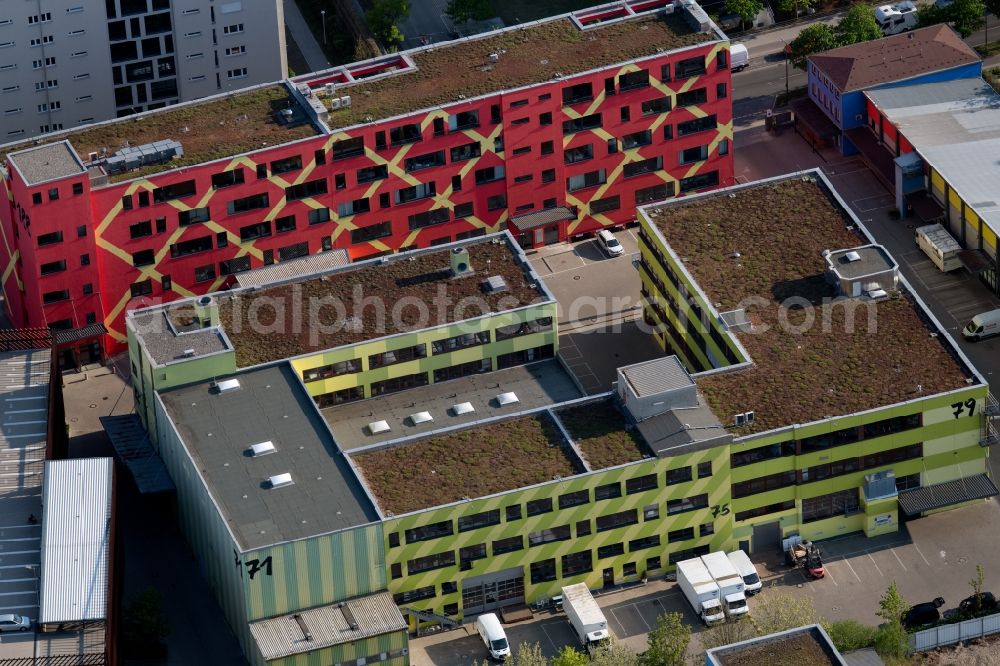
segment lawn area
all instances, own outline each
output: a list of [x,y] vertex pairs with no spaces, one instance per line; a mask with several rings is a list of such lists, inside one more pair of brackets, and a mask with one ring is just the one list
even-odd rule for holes
[[550,0],[546,2],[540,2],[536,0],[491,0],[495,12],[507,26],[532,21],[597,5],[602,4],[607,0]]
[[636,429],[625,430],[625,419],[610,399],[599,403],[591,403],[558,411],[558,416],[573,439],[577,444],[592,469],[600,469],[636,461],[653,454]]
[[399,514],[457,501],[466,498],[475,498],[548,481],[557,476],[568,477],[582,471],[570,456],[557,427],[548,415],[544,414],[493,423],[480,427],[457,431],[409,444],[382,449],[353,457],[383,511]]

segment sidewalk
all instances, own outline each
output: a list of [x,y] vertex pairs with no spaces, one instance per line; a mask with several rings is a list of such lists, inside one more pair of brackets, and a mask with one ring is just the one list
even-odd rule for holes
[[[300,10],[295,0],[283,0],[286,26],[294,41],[311,71],[318,71],[331,67],[320,45],[315,38]],[[295,71],[297,75],[308,73]]]

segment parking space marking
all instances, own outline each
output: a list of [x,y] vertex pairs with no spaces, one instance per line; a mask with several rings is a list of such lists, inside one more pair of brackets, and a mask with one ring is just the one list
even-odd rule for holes
[[826,576],[832,581],[834,585],[840,587],[836,580],[832,573],[832,570],[829,565],[829,561],[824,568]]
[[931,566],[930,563],[920,550],[914,542],[913,546],[916,551],[920,556],[927,566]]
[[890,547],[889,549],[892,553],[903,570],[904,572],[907,571],[907,568],[897,554],[894,549]]
[[840,560],[841,561],[845,564],[846,564],[858,581],[858,582],[862,582],[861,578],[858,575],[851,565],[849,561],[845,558]]
[[875,567],[880,577],[883,576],[883,572],[881,570],[878,566],[874,558],[875,557],[872,557],[871,553],[866,553],[871,561]]
[[539,625],[542,631],[553,650],[554,654],[559,652],[559,649],[556,644],[551,637],[548,632],[547,626],[543,623]]

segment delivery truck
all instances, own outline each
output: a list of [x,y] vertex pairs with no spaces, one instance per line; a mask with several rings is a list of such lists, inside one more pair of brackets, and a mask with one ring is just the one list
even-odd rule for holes
[[695,558],[676,563],[677,582],[682,592],[694,611],[706,625],[713,625],[725,621],[725,615],[721,605],[719,587],[709,573],[700,558]]
[[716,551],[700,557],[703,563],[711,576],[719,587],[720,596],[725,614],[731,618],[741,618],[749,612],[745,592],[745,582],[723,551]]
[[608,642],[610,637],[607,621],[603,613],[585,583],[562,587],[563,608],[570,623],[579,639],[586,649],[591,652]]
[[962,251],[961,245],[939,224],[932,224],[919,227],[915,229],[915,240],[918,247],[930,258],[937,268],[943,272],[948,272],[962,268],[962,264],[958,254]]

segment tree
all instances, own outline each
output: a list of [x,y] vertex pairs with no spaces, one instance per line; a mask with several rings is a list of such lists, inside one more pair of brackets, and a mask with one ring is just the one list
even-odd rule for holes
[[983,0],[955,0],[942,11],[946,18],[964,39],[984,26],[984,17],[986,6]]
[[806,597],[794,597],[789,594],[772,590],[770,594],[763,596],[757,603],[752,613],[748,614],[757,636],[762,636],[798,627],[816,622],[816,613],[812,601]]
[[838,24],[835,29],[838,45],[847,45],[882,38],[883,34],[870,5],[862,4],[855,4],[850,8],[845,16]]
[[522,644],[517,650],[513,659],[509,662],[510,666],[547,666],[548,661],[544,656],[538,643],[532,644]]
[[660,614],[657,619],[657,626],[648,635],[648,649],[639,659],[639,666],[683,666],[685,662],[685,655],[691,634],[691,629],[684,621],[683,616],[676,612]]
[[781,11],[793,13],[797,17],[800,12],[806,10],[815,4],[816,0],[779,0],[778,7]]
[[947,22],[949,20],[944,9],[934,4],[929,4],[918,8],[917,17],[917,27],[921,28]]
[[552,666],[590,666],[591,660],[587,654],[578,650],[571,646],[566,646],[552,661]]
[[725,622],[711,627],[700,633],[698,637],[702,648],[706,650],[754,638],[758,635],[750,622],[742,621],[736,622]]
[[169,635],[170,629],[166,614],[163,609],[162,598],[159,592],[153,587],[148,587],[128,599],[122,614],[122,634],[126,653],[137,657],[155,655],[163,651],[163,640]]
[[596,650],[590,666],[638,666],[638,658],[634,651],[623,644],[613,640]]
[[1000,16],[1000,0],[985,0],[985,6],[988,11],[995,16]]
[[494,14],[490,0],[449,0],[444,13],[456,23],[461,23],[472,20],[482,21],[491,18]]
[[879,604],[880,609],[875,613],[887,623],[901,623],[903,615],[907,612],[909,605],[899,592],[895,581],[892,580],[886,591],[880,599]]
[[982,595],[985,577],[984,567],[980,564],[976,564],[976,576],[969,581],[970,588],[971,586],[973,590],[974,599],[972,612],[978,612],[981,608]]
[[821,23],[817,23],[808,26],[802,30],[796,38],[790,43],[792,64],[796,67],[802,69],[806,69],[806,58],[812,54],[828,50],[836,46],[836,36],[831,26]]
[[374,0],[372,7],[366,13],[366,18],[370,29],[375,37],[390,47],[397,47],[404,40],[404,36],[396,24],[404,19],[409,15],[410,7],[408,0]]
[[883,624],[877,631],[875,637],[875,649],[878,654],[883,657],[890,657],[899,660],[903,659],[909,652],[908,634],[899,620]]
[[724,8],[726,12],[734,14],[740,17],[742,23],[751,21],[763,10],[764,6],[762,0],[725,0]]
[[845,652],[874,647],[877,629],[853,620],[841,620],[825,624],[824,627],[837,649],[841,652]]

